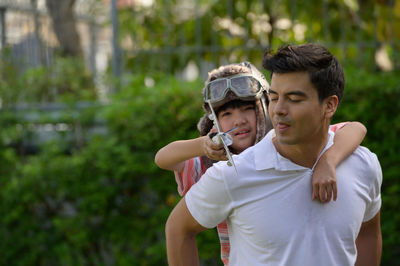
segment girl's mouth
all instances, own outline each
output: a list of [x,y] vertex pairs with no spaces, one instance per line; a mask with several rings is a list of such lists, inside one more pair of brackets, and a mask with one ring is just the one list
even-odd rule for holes
[[237,130],[237,132],[235,132],[235,136],[240,136],[238,137],[246,136],[250,131],[251,130],[244,129],[242,130]]

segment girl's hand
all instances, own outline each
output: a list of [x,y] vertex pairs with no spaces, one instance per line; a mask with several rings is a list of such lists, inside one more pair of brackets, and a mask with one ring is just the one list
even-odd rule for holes
[[315,168],[313,173],[312,180],[312,200],[318,200],[322,203],[326,203],[332,199],[336,202],[337,196],[336,168],[326,159],[324,155],[320,159]]
[[227,156],[226,156],[223,144],[215,144],[211,139],[209,136],[212,132],[213,133],[218,131],[215,128],[211,129],[207,136],[204,136],[203,139],[202,148],[205,155],[209,158],[216,161],[224,161],[228,160]]

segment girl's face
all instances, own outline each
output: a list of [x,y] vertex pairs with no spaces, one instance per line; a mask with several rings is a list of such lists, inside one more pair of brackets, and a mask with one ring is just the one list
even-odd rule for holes
[[249,104],[244,105],[237,107],[229,107],[223,110],[218,113],[218,120],[220,124],[221,128],[224,132],[237,126],[237,129],[230,133],[229,133],[233,138],[233,142],[232,147],[238,154],[240,153],[249,147],[255,144],[257,129],[256,115],[254,102]]

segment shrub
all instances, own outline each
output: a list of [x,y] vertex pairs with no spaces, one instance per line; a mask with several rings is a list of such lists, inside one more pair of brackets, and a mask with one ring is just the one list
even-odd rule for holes
[[[0,135],[0,196],[3,202],[0,206],[1,250],[0,265],[166,265],[164,226],[168,215],[179,199],[173,173],[158,169],[153,160],[157,150],[173,140],[197,137],[196,123],[202,114],[200,91],[203,82],[184,82],[166,75],[154,75],[154,87],[145,87],[146,76],[132,76],[130,81],[114,96],[109,105],[97,107],[70,117],[71,110],[66,110],[66,123],[82,123],[84,130],[99,121],[103,121],[107,130],[102,134],[89,134],[81,146],[75,145],[66,134],[60,134],[60,138],[41,144],[37,152],[32,154],[22,153],[14,147],[9,146],[10,141],[24,142],[26,128],[17,125],[22,123],[20,117],[4,111],[0,117],[3,129]],[[383,203],[382,210],[382,228],[384,243],[382,265],[398,265],[400,254],[400,216],[398,212],[400,205],[397,177],[400,169],[397,153],[400,145],[398,139],[400,123],[399,104],[400,89],[394,73],[370,73],[357,69],[346,68],[347,82],[345,96],[333,122],[357,120],[365,124],[369,130],[363,144],[378,155],[383,169],[384,179],[382,190]],[[201,257],[205,265],[220,265],[218,240],[215,229],[199,234],[197,239]]]
[[397,75],[393,73],[384,73],[386,72],[373,73],[358,69],[347,67],[345,72],[346,76],[346,87],[343,100],[334,118],[334,121],[361,121],[368,129],[367,135],[362,145],[366,146],[377,155],[380,162],[383,173],[382,196],[381,219],[383,242],[383,250],[382,265],[398,265],[400,262],[400,215],[398,211],[400,208],[400,197],[399,199],[400,186],[398,180],[398,176],[400,172],[400,164],[398,152],[400,149],[400,142],[397,137],[400,136],[400,95],[400,83]]

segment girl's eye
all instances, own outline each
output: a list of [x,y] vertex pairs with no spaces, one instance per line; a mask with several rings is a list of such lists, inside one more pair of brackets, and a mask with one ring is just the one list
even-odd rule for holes
[[279,99],[277,98],[270,98],[269,101],[272,102],[277,101]]
[[225,116],[227,116],[231,114],[230,112],[224,112],[220,115]]

